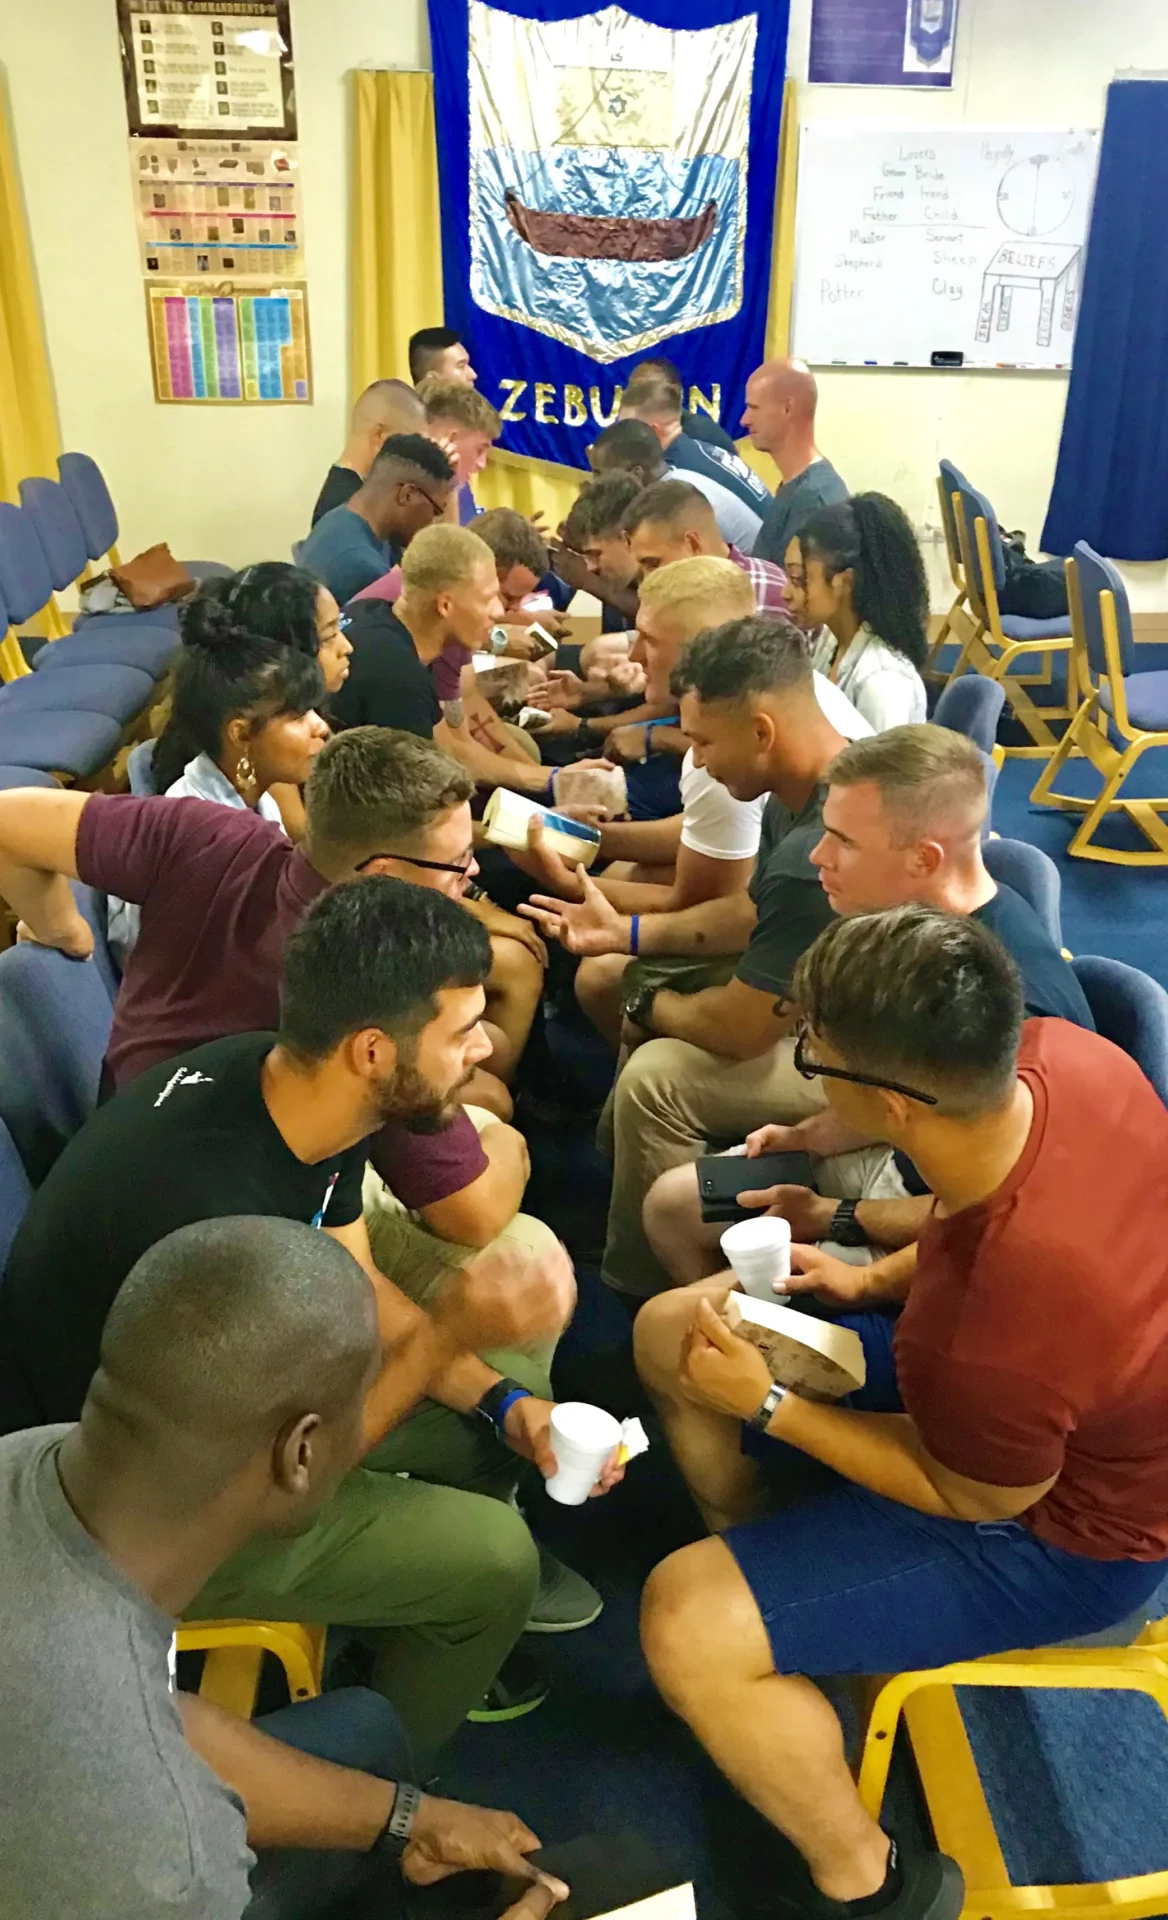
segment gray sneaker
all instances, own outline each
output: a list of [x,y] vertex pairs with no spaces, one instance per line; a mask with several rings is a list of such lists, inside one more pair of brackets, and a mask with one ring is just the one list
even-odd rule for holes
[[540,1569],[540,1586],[525,1628],[529,1634],[554,1634],[571,1632],[589,1626],[599,1617],[604,1605],[601,1595],[584,1577],[557,1559],[542,1543],[539,1547]]

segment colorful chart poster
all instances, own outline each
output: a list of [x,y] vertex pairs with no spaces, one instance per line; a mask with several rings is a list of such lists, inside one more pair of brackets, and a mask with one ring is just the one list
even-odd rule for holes
[[201,274],[282,281],[303,275],[297,147],[294,143],[131,138],[130,145],[143,274],[148,278],[176,279]]
[[296,129],[288,0],[118,0],[123,72],[131,132],[179,135],[185,132],[234,133],[294,140]]
[[809,81],[826,84],[948,88],[952,85],[953,56],[957,25],[958,0],[812,0]]
[[147,302],[156,398],[161,402],[228,403],[308,403],[312,397],[306,295],[303,285],[250,291],[221,288],[147,284]]

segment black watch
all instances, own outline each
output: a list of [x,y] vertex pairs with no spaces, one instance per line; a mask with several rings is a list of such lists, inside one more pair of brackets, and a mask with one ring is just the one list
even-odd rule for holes
[[856,1248],[867,1245],[867,1236],[856,1217],[857,1201],[850,1199],[840,1201],[834,1214],[825,1239],[845,1247]]
[[510,1406],[519,1398],[532,1397],[529,1389],[513,1378],[503,1377],[487,1389],[474,1409],[492,1428],[497,1433],[502,1433],[502,1423]]
[[399,1859],[409,1842],[423,1793],[420,1787],[410,1782],[397,1782],[392,1811],[385,1825],[372,1845],[371,1852],[386,1853]]

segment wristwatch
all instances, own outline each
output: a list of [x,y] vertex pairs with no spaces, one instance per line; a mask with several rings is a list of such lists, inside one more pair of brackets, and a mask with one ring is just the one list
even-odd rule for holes
[[489,647],[492,654],[500,657],[506,653],[508,644],[508,635],[504,626],[498,625],[491,628],[489,639]]
[[646,983],[635,989],[625,1004],[624,1013],[625,1018],[646,1032],[652,1032],[651,1024],[653,1003],[659,988],[658,983]]
[[856,1217],[857,1201],[845,1198],[838,1205],[825,1238],[844,1247],[856,1248],[867,1245],[867,1236]]
[[785,1397],[788,1390],[777,1382],[773,1381],[763,1401],[753,1416],[749,1417],[745,1424],[754,1430],[765,1433],[778,1406]]
[[423,1795],[423,1790],[412,1782],[397,1782],[392,1811],[369,1852],[386,1853],[396,1858],[401,1856],[409,1842],[416,1817]]
[[511,1406],[518,1400],[525,1397],[532,1397],[529,1389],[513,1378],[503,1377],[488,1388],[474,1409],[475,1413],[482,1417],[498,1435],[502,1435],[505,1417]]

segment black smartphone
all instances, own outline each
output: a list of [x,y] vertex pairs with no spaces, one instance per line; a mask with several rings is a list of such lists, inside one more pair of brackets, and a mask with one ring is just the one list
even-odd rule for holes
[[739,1155],[705,1156],[697,1160],[698,1182],[702,1221],[706,1224],[729,1224],[757,1216],[758,1209],[739,1207],[737,1195],[744,1191],[756,1191],[782,1184],[815,1188],[814,1170],[810,1156],[802,1151],[787,1151],[760,1155],[754,1159]]

